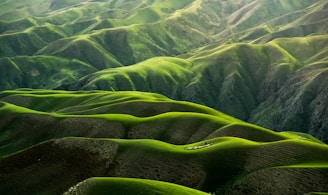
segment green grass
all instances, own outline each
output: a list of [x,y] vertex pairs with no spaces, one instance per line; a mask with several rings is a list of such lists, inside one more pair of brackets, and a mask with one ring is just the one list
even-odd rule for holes
[[[1,141],[3,144],[1,150],[1,155],[7,155],[14,151],[18,151],[24,148],[52,138],[59,138],[69,136],[125,138],[144,138],[155,139],[177,144],[191,143],[206,139],[227,136],[237,137],[260,142],[269,142],[290,139],[301,139],[317,142],[319,141],[306,134],[280,133],[246,123],[205,106],[192,103],[172,100],[164,96],[152,93],[132,92],[81,91],[73,92],[50,90],[40,90],[22,89],[1,92],[0,97],[3,102],[0,109],[0,115],[3,120]],[[20,141],[12,143],[8,142],[16,137],[21,137]]]
[[[290,53],[290,55],[299,60],[302,61],[308,62],[308,59],[315,55],[318,51],[317,50],[316,45],[320,45],[320,44],[316,42],[320,42],[320,40],[326,42],[324,41],[328,38],[327,37],[326,35],[320,35],[316,36],[307,37],[293,38],[285,38],[277,39],[271,42],[278,45],[283,48]],[[327,49],[324,45],[323,48],[319,48],[322,50],[327,50]]]
[[[7,155],[14,151],[18,151],[24,148],[52,138],[59,138],[69,136],[126,138],[144,138],[155,139],[177,144],[184,144],[217,137],[228,136],[238,137],[260,142],[268,142],[289,139],[302,139],[317,142],[317,140],[305,134],[277,133],[264,128],[249,124],[224,114],[211,108],[193,103],[172,100],[164,96],[152,93],[134,92],[77,91],[38,90],[26,89],[2,91],[0,97],[3,102],[0,109],[0,114],[3,121],[1,137],[1,155]],[[20,141],[9,143],[16,137],[21,137]]]
[[[204,37],[196,36],[195,33],[199,34],[196,29],[192,34],[188,32],[185,27],[180,24],[177,17],[173,17],[167,21],[166,18],[172,13],[188,6],[193,1],[187,0],[176,2],[166,2],[156,1],[145,4],[139,7],[140,2],[135,5],[131,4],[134,9],[130,10],[130,3],[126,3],[127,7],[116,5],[110,5],[110,3],[96,2],[76,5],[71,7],[50,12],[42,17],[34,17],[33,20],[37,26],[32,28],[39,28],[39,26],[52,26],[46,33],[58,33],[63,36],[69,36],[72,43],[65,41],[60,41],[58,37],[55,42],[42,49],[39,53],[49,55],[58,55],[71,58],[72,57],[79,59],[99,67],[101,63],[109,64],[112,63],[117,64],[118,62],[125,65],[129,65],[158,55],[175,55],[186,51],[188,47],[195,47],[204,41]],[[29,42],[23,44],[30,48],[34,47],[33,51],[26,48],[18,48],[17,44],[11,45],[8,43],[4,44],[6,47],[5,56],[18,54],[21,55],[32,55],[44,46],[41,42],[36,45],[38,39],[34,39]],[[108,12],[121,12],[125,13],[120,18],[110,19],[100,16]],[[86,43],[79,39],[71,36],[84,34],[89,32],[93,39]],[[107,20],[111,28],[101,29],[97,31],[91,31],[97,29],[97,25]],[[24,35],[28,38],[39,35],[41,39],[49,38],[39,33]],[[98,53],[106,53],[106,59],[100,60],[102,56],[88,56],[89,52],[95,55]],[[122,26],[127,26],[124,30],[127,35],[122,35],[118,36],[117,31],[120,31]],[[74,44],[78,44],[78,46],[90,51],[82,53],[84,51],[75,52],[80,48],[76,48]],[[14,40],[19,40],[19,33],[10,34]],[[61,52],[57,52],[53,50],[54,46],[57,50],[59,46]],[[77,3],[73,1],[62,5],[73,4]],[[112,52],[113,56],[109,59],[110,53],[108,52]],[[139,53],[141,49],[147,52]],[[93,12],[96,8],[100,12]],[[181,35],[187,33],[186,38]],[[55,3],[51,6],[56,7],[57,3]],[[117,62],[111,58],[117,58]],[[174,38],[177,36],[181,37],[178,39]],[[174,28],[175,32],[170,31]],[[160,23],[151,23],[156,21]],[[136,26],[137,23],[141,25]]]
[[[72,71],[67,75],[72,79],[66,80],[58,76],[59,82],[53,84],[49,87],[56,87],[64,83],[63,89],[82,89],[86,90],[99,89],[115,91],[130,90],[156,92],[177,99],[197,102],[215,108],[240,119],[254,121],[255,117],[258,124],[280,130],[290,129],[297,130],[303,127],[297,122],[299,117],[295,116],[286,117],[284,127],[277,128],[271,125],[273,119],[279,109],[267,106],[268,113],[262,116],[267,118],[257,119],[257,114],[252,111],[264,107],[259,105],[282,87],[293,73],[297,73],[318,62],[324,65],[326,53],[325,35],[302,38],[291,38],[277,39],[265,44],[232,44],[203,50],[187,59],[161,57],[153,58],[131,66],[106,69],[89,75],[70,85],[64,85],[75,79]],[[129,41],[129,30],[136,28],[137,32],[140,26],[136,25],[128,28],[111,30],[101,30],[91,35],[78,36],[74,39],[67,39],[54,43],[54,51],[62,52],[62,47],[56,48],[57,43],[68,41],[72,47],[64,51],[65,55],[71,55],[71,51],[79,57],[80,51],[71,49],[85,44],[97,49],[89,55],[83,55],[83,61],[92,62],[99,65],[98,69],[102,69],[106,61],[110,58],[117,63],[114,55],[104,59],[99,57],[97,62],[93,60],[93,55],[100,54],[109,49],[106,45],[106,36],[110,42],[114,32],[133,45],[128,46],[132,51],[134,41]],[[10,83],[4,81],[6,88],[23,85],[16,78],[12,78]],[[155,43],[165,43],[161,47],[168,47],[171,43],[159,35]],[[132,62],[136,59],[130,55],[125,63]],[[316,81],[306,88],[316,88]],[[21,61],[15,65],[15,69],[20,66]],[[39,82],[37,85],[23,87],[39,87]],[[159,26],[165,28],[160,24],[153,24]],[[26,82],[33,82],[29,78]],[[318,73],[324,70],[319,68]],[[305,55],[301,52],[308,51]],[[143,51],[139,47],[137,51]],[[176,42],[173,35],[172,40]],[[125,58],[121,55],[120,59]],[[125,49],[121,47],[120,51]],[[313,51],[320,51],[319,53]]]
[[68,59],[50,56],[18,56],[20,57],[4,58],[0,58],[1,67],[0,68],[1,76],[0,81],[2,84],[0,90],[10,89],[19,87],[44,88],[55,88],[68,83],[75,81],[79,78],[91,72],[95,72],[97,70],[95,68],[87,64],[77,60]]
[[121,19],[113,21],[115,27],[116,26],[125,26],[137,24],[145,24],[155,22],[163,19],[164,18],[168,17],[170,13],[173,13],[178,10],[183,8],[193,2],[192,0],[174,1],[170,0],[168,1],[155,1],[149,5],[146,5],[146,3],[142,6],[138,5],[142,8],[138,9],[132,9],[131,13],[130,13],[125,17]]
[[[91,65],[99,70],[105,69],[106,68],[122,66],[112,54],[108,52],[100,45],[89,38],[89,35],[84,35],[75,38],[65,39],[53,42],[38,52],[38,55],[55,55],[67,58],[71,58],[80,60]],[[60,47],[67,42],[69,44]]]
[[[220,137],[185,145],[174,145],[155,140],[143,139],[110,139],[76,138],[72,137],[48,141],[0,159],[1,164],[0,168],[7,167],[20,167],[20,171],[9,168],[0,175],[0,180],[5,178],[7,182],[1,187],[0,191],[13,192],[20,194],[26,189],[32,189],[36,193],[51,191],[61,193],[78,182],[100,174],[104,177],[142,178],[170,182],[199,189],[206,192],[216,192],[229,191],[233,186],[255,174],[258,178],[267,177],[276,182],[275,177],[270,177],[270,171],[285,173],[292,170],[308,176],[299,183],[314,179],[319,182],[326,182],[326,176],[328,160],[327,155],[328,150],[327,145],[302,140],[292,139],[265,143],[261,143],[239,138],[227,137]],[[111,183],[103,184],[82,183],[71,189],[84,191],[101,192],[107,191]],[[139,191],[141,183],[133,183],[138,180],[121,179],[116,185],[129,185],[124,188],[109,188],[118,193],[121,190],[130,190]],[[31,180],[22,184],[19,188],[12,188],[15,183],[17,177],[25,177],[31,174],[38,176],[38,182]],[[247,185],[254,185],[261,191],[273,183],[264,184],[257,187],[256,178],[248,183],[244,183],[242,187],[248,189]],[[290,187],[287,182],[280,185],[278,191]],[[288,174],[284,179],[292,179],[293,175]],[[47,182],[48,177],[52,177],[52,183]],[[144,190],[154,190],[151,186]],[[258,175],[263,170],[265,175]],[[22,159],[26,159],[22,165]],[[80,169],[84,169],[81,175]],[[163,186],[159,183],[158,187]]]
[[[89,111],[95,114],[108,113],[120,113],[129,110],[124,106],[128,104],[127,106],[142,103],[152,105],[154,110],[159,109],[159,110],[163,109],[163,112],[175,110],[176,111],[186,111],[203,113],[222,117],[232,121],[237,120],[208,107],[192,103],[172,100],[162,95],[153,93],[139,92],[123,92],[89,91],[71,91],[49,90],[42,90],[22,89],[20,90],[8,90],[0,93],[0,97],[9,102],[36,110],[46,112],[55,112],[61,114],[82,114]],[[92,111],[94,109],[99,109],[109,107],[102,112]],[[145,113],[139,112],[136,106],[136,116],[144,114]],[[117,112],[113,111],[111,107],[117,107]],[[74,111],[69,112],[70,109]]]
[[37,51],[53,41],[63,38],[64,35],[53,26],[48,24],[41,26],[35,26],[25,29],[21,31],[5,34],[0,34],[0,42],[2,46],[0,51],[1,57],[13,57],[19,55],[28,55],[30,56],[37,52]]
[[188,195],[202,195],[209,194],[193,189],[178,185],[165,182],[142,179],[122,178],[98,178],[94,178],[88,179],[80,183],[73,187],[65,193],[66,195],[78,193],[78,194],[82,193],[87,195],[94,195],[108,193],[117,195],[122,194],[126,195],[131,194],[159,195],[175,194]]
[[[7,127],[3,129],[2,143],[4,144],[1,149],[2,154],[7,154],[15,150],[16,151],[48,139],[52,137],[78,136],[97,137],[101,136],[123,138],[152,138],[175,143],[183,143],[190,142],[201,139],[212,131],[228,124],[238,122],[242,122],[213,109],[192,103],[171,100],[164,96],[152,93],[132,92],[115,92],[97,91],[85,92],[81,91],[73,92],[46,90],[42,90],[20,89],[22,90],[6,91],[0,93],[1,99],[3,102],[0,111],[0,115]],[[20,142],[9,143],[15,136],[23,138]],[[26,129],[26,125],[34,124],[30,129]],[[10,133],[11,137],[7,136],[10,131],[15,133]],[[95,130],[90,133],[90,128]],[[26,134],[26,131],[34,132]]]
[[[92,178],[72,189],[102,193],[108,189],[120,193],[136,193],[142,190],[149,194],[193,194],[200,193],[184,187],[153,180],[160,180],[220,194],[301,194],[318,191],[327,191],[327,145],[306,133],[276,132],[247,123],[217,111],[217,109],[236,117],[279,130],[295,130],[309,132],[326,142],[326,116],[327,46],[325,2],[321,1],[314,5],[312,0],[295,2],[265,0],[253,6],[247,0],[236,3],[229,1],[172,0],[104,1],[58,0],[54,2],[34,0],[29,1],[5,0],[0,3],[0,90],[24,87],[28,88],[106,90],[118,92],[92,91],[64,91],[24,89],[0,92],[0,193],[13,194],[60,194],[81,181]],[[149,180],[132,179],[128,177],[153,179]],[[132,91],[146,91],[160,94],[136,92]],[[108,176],[125,178],[104,178]]]
[[[177,98],[182,95],[182,93],[180,85],[187,83],[193,73],[189,70],[191,63],[185,60],[172,58],[163,57],[161,58],[154,58],[132,66],[103,70],[84,78],[80,81],[84,83],[83,89],[101,89],[113,91],[150,91]],[[71,85],[68,89],[75,86]]]
[[2,14],[0,16],[1,20],[8,21],[13,21],[17,20],[31,16],[41,14],[47,9],[49,8],[50,2],[50,1],[33,0],[33,1],[28,2],[14,1],[5,1],[1,3],[1,7],[0,9]]
[[[220,110],[243,120],[248,120],[251,116],[253,110],[257,107],[287,81],[290,74],[308,66],[304,59],[298,57],[303,54],[295,53],[293,45],[301,39],[297,38],[277,40],[264,44],[232,44],[203,50],[191,56],[187,59],[183,59],[162,57],[153,58],[131,66],[107,69],[91,74],[72,85],[67,86],[66,89],[81,89],[87,90],[94,89],[99,89],[115,91],[129,90],[140,91],[148,91],[163,94],[172,98],[200,103]],[[312,36],[306,38],[310,44],[301,44],[296,47],[300,51],[312,50],[313,46],[318,45],[315,50],[319,50],[318,41],[325,41],[326,36]],[[311,59],[317,59],[324,56],[325,46],[322,45],[320,56],[316,55]],[[290,45],[287,47],[279,44],[285,40],[284,45]],[[169,42],[162,40],[158,40],[157,43],[162,42]],[[144,51],[139,48],[138,51]]]

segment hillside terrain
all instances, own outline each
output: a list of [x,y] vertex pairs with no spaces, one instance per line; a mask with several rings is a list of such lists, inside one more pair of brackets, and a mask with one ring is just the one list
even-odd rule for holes
[[[104,91],[72,92],[53,90],[24,90],[3,91],[0,95],[1,99],[0,170],[0,192],[12,194],[40,193],[45,194],[73,193],[77,191],[89,193],[106,191],[120,194],[136,192],[141,181],[127,178],[138,178],[169,182],[208,192],[215,192],[219,194],[233,194],[263,192],[269,191],[276,194],[296,194],[327,190],[328,168],[328,146],[310,135],[290,132],[276,132],[246,123],[205,106],[187,102],[175,101],[159,94],[136,92],[108,92]],[[96,183],[88,184],[94,179],[86,180],[93,177],[104,177]],[[154,184],[147,183],[164,189],[166,184]],[[130,189],[117,187],[117,185],[127,185]],[[126,178],[118,183],[114,178]],[[152,194],[153,187],[149,187],[147,193]],[[70,188],[83,180],[87,182]],[[284,182],[278,186],[271,183]],[[302,184],[302,189],[296,186]],[[186,194],[190,191],[184,188]],[[176,186],[177,190],[183,188]]]
[[328,73],[328,2],[324,0],[178,0],[2,0],[0,7],[0,194],[208,194],[314,194],[328,191]]
[[60,89],[77,90],[75,89],[92,90],[98,89],[118,91],[125,90],[150,91],[166,95],[175,99],[185,100],[200,103],[217,109],[243,120],[280,131],[287,130],[295,130],[309,133],[327,142],[328,136],[328,124],[326,119],[328,102],[327,93],[327,63],[328,49],[327,34],[301,38],[281,38],[262,44],[238,43],[212,49],[208,51],[203,51],[186,59],[180,59],[164,57],[153,58],[132,66],[109,69],[96,72],[84,77],[73,84],[66,85]]
[[240,119],[278,131],[289,130],[307,132],[326,142],[328,138],[327,109],[326,86],[317,83],[326,83],[325,76],[327,64],[327,4],[326,0],[282,1],[261,0],[215,1],[202,0],[164,1],[159,0],[149,1],[144,0],[126,1],[101,1],[71,0],[67,1],[37,0],[24,3],[16,0],[1,2],[0,29],[0,73],[0,90],[20,88],[24,87],[33,88],[79,90],[88,90],[92,89],[117,91],[126,90],[135,90],[159,93],[175,99],[196,102],[215,108]]

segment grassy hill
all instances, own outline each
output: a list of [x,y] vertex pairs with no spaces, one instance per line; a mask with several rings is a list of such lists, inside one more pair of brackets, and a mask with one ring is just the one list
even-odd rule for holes
[[[282,141],[264,143],[254,142],[238,138],[223,137],[208,140],[188,145],[173,145],[153,140],[129,140],[66,138],[48,141],[1,159],[1,169],[0,180],[5,181],[1,186],[0,191],[8,193],[21,194],[28,192],[33,193],[62,193],[80,181],[92,177],[106,177],[143,178],[164,181],[191,187],[207,192],[216,192],[220,194],[238,194],[248,192],[254,194],[267,192],[267,190],[276,194],[283,194],[287,191],[291,194],[306,193],[316,191],[327,191],[327,154],[328,149],[326,145],[293,139]],[[130,180],[128,184],[129,188],[110,188],[118,194],[123,194],[125,190],[139,191],[137,187],[133,188],[135,182]],[[30,178],[22,184],[19,178]],[[142,191],[153,190],[150,187]],[[269,182],[261,179],[266,177]],[[110,183],[104,186],[110,187]],[[100,189],[104,192],[107,189]]]
[[[24,87],[53,89],[88,90],[96,89],[117,91],[126,90],[145,91],[159,93],[175,99],[197,102],[220,110],[243,120],[258,124],[274,130],[291,130],[307,132],[323,140],[327,141],[327,124],[321,118],[326,118],[327,112],[324,108],[326,104],[325,91],[324,87],[308,84],[313,76],[324,74],[327,54],[327,2],[310,0],[300,2],[288,1],[261,1],[239,0],[235,2],[190,0],[178,1],[85,1],[75,0],[62,2],[36,1],[28,3],[6,1],[1,4],[2,14],[0,18],[0,57],[2,73],[0,90]],[[307,88],[313,94],[309,95],[298,92],[298,88]],[[291,107],[284,109],[287,98]],[[150,58],[170,55],[171,58]],[[36,67],[28,71],[23,67]],[[295,86],[296,79],[302,81]],[[69,65],[74,61],[79,65]],[[48,70],[53,68],[58,74]],[[15,11],[21,14],[9,14]],[[287,90],[292,85],[293,90]],[[302,108],[300,112],[295,107]],[[17,67],[21,70],[18,74]]]
[[328,142],[328,109],[327,66],[328,46],[327,24],[328,4],[326,0],[237,0],[233,1],[215,0],[42,0],[2,0],[0,7],[0,194],[207,194],[321,194],[328,191],[328,146],[323,142]]
[[74,59],[69,59],[51,56],[19,56],[15,57],[8,57],[0,58],[0,81],[1,83],[0,90],[23,87],[40,88],[55,88],[65,84],[71,83],[76,81],[80,78],[92,72],[98,71],[95,68],[81,61]]
[[245,132],[239,132],[239,136],[241,136],[251,140],[257,140],[258,138],[247,131],[255,131],[262,135],[268,134],[269,140],[273,139],[277,140],[290,138],[290,136],[272,132],[256,126],[247,124],[239,120],[207,107],[187,102],[182,102],[171,100],[163,96],[154,94],[137,92],[107,92],[103,91],[85,92],[75,92],[34,90],[21,90],[17,91],[5,91],[0,94],[2,103],[0,114],[2,119],[1,124],[2,129],[1,134],[1,140],[2,146],[0,150],[2,155],[6,155],[24,148],[41,142],[53,138],[72,136],[92,137],[127,138],[133,139],[140,138],[156,139],[176,144],[182,144],[200,141],[208,136],[220,133],[220,129],[229,125],[235,124],[236,126],[229,126],[230,131],[223,133],[226,136],[238,136],[234,131],[245,125]]
[[[328,31],[324,26],[325,19],[324,14],[325,2],[309,0],[296,3],[292,2],[270,1],[251,2],[250,0],[240,0],[234,3],[223,1],[184,0],[177,2],[172,0],[163,2],[159,0],[153,1],[87,1],[77,0],[52,2],[47,0],[42,2],[38,1],[26,3],[16,1],[2,3],[0,19],[1,25],[0,30],[1,34],[0,39],[1,47],[0,56],[33,55],[52,55],[78,59],[98,68],[116,67],[121,64],[130,65],[157,56],[175,56],[179,54],[189,52],[193,49],[204,46],[215,41],[220,42],[243,40],[269,40],[274,38],[265,38],[272,36],[276,37],[297,36],[292,33],[282,33],[290,29],[297,28],[301,25],[311,25],[304,28],[302,36],[315,33],[324,33]],[[305,14],[303,18],[291,17],[300,13]],[[21,14],[10,14],[14,12]],[[316,22],[318,27],[314,27]]]
[[[215,192],[225,194],[238,194],[242,191],[256,192],[270,190],[280,195],[288,189],[291,193],[321,191],[326,191],[328,146],[309,135],[289,132],[276,132],[246,123],[208,107],[192,103],[173,100],[158,94],[138,92],[74,91],[38,90],[22,89],[1,92],[0,123],[0,170],[1,192],[12,194],[39,193],[62,193],[83,180],[94,177],[108,177],[139,178],[163,181],[182,185],[208,192]],[[97,192],[109,190],[110,185],[128,185],[129,188],[120,189],[110,188],[119,194],[125,193],[124,189],[130,193],[140,191],[140,185],[154,185],[152,180],[144,183],[138,180],[123,179],[119,183],[114,179],[104,178],[104,182],[88,183],[94,180],[90,179],[70,190],[89,190]],[[264,175],[278,174],[269,181],[278,182],[283,178],[288,181],[307,176],[302,181],[302,188],[290,187],[299,184],[286,182],[273,189],[270,184],[257,183],[258,179]],[[152,193],[154,187],[148,186],[145,193]],[[189,189],[175,186],[179,189],[188,193]],[[164,184],[156,185],[162,190]],[[316,181],[317,185],[312,185],[310,181]],[[22,178],[28,178],[23,183]]]
[[76,185],[76,187],[70,188],[69,191],[65,192],[64,195],[75,194],[101,194],[105,193],[116,194],[140,194],[161,195],[170,194],[193,195],[204,195],[209,194],[197,190],[169,183],[143,179],[120,178],[114,177],[116,178],[103,178],[100,177],[88,179]]
[[[220,110],[235,117],[276,130],[291,130],[307,132],[323,140],[327,140],[327,124],[319,118],[325,118],[327,114],[323,108],[327,101],[322,87],[311,85],[311,97],[298,92],[297,88],[306,88],[314,74],[323,74],[327,59],[327,2],[310,0],[295,3],[294,1],[261,1],[239,0],[235,2],[190,0],[177,1],[83,1],[74,0],[62,2],[45,1],[41,3],[6,1],[1,4],[2,14],[0,18],[0,60],[3,71],[0,90],[24,87],[35,88],[81,90],[91,90],[95,89],[117,91],[126,90],[145,91],[159,93],[175,99],[197,102]],[[287,98],[281,98],[285,93],[289,93],[291,104],[287,102],[288,110],[294,110],[294,104],[301,104],[304,111],[290,112],[280,108]],[[51,67],[62,70],[58,74],[50,71]],[[294,86],[296,80],[303,80],[301,86]],[[291,84],[295,90],[284,92]],[[301,96],[308,97],[308,100],[299,100]],[[151,57],[170,56],[173,58],[166,57],[150,59]],[[9,14],[15,11],[19,14]],[[20,72],[16,74],[18,67]]]
[[103,70],[86,76],[77,82],[59,88],[71,90],[79,89],[88,90],[97,89],[115,91],[148,91],[163,94],[178,99],[182,99],[184,86],[188,84],[192,78],[194,74],[192,70],[193,65],[190,61],[182,59],[169,57],[156,57],[132,66],[122,67]]
[[[146,91],[158,93],[177,99],[185,100],[200,103],[217,109],[243,120],[247,120],[265,127],[277,130],[294,130],[308,132],[323,140],[327,140],[327,124],[318,118],[325,118],[326,114],[325,106],[327,102],[325,97],[325,75],[327,50],[327,35],[318,35],[300,38],[281,38],[262,44],[237,43],[204,49],[184,59],[161,57],[150,59],[132,66],[103,70],[89,75],[72,84],[66,85],[59,88],[72,90],[79,89],[87,90],[96,89],[115,91],[127,90]],[[317,113],[312,118],[311,113]]]

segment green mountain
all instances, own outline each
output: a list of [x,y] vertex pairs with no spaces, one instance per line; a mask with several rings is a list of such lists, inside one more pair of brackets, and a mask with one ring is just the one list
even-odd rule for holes
[[319,194],[328,191],[327,153],[328,133],[328,86],[327,72],[328,64],[328,2],[324,0],[234,0],[70,0],[2,0],[0,7],[0,194],[207,194]]
[[[83,90],[95,89],[104,90],[134,90],[160,93],[175,99],[191,101],[212,107],[246,121],[279,131],[288,130],[307,132],[327,142],[328,138],[326,118],[327,114],[324,84],[320,86],[309,84],[316,75],[324,74],[327,60],[327,1],[308,0],[299,2],[271,0],[256,1],[248,0],[239,0],[234,2],[222,1],[189,0],[179,1],[144,0],[126,1],[85,1],[81,0],[59,1],[40,1],[36,0],[26,3],[15,0],[1,2],[0,31],[1,90],[25,87],[33,88]],[[311,95],[304,94],[303,91],[310,91]],[[162,56],[174,58],[152,58]],[[283,104],[292,105],[287,107]]]
[[149,91],[163,94],[173,98],[200,103],[220,110],[235,117],[277,130],[295,130],[309,133],[327,142],[328,137],[328,123],[324,119],[327,115],[326,105],[328,105],[328,101],[326,97],[327,69],[328,43],[327,34],[297,38],[279,38],[264,44],[237,43],[220,46],[202,51],[183,59],[161,57],[150,59],[132,66],[108,69],[96,72],[84,77],[73,84],[65,85],[60,89],[77,90],[75,89],[92,90],[97,89],[117,91],[125,90]]

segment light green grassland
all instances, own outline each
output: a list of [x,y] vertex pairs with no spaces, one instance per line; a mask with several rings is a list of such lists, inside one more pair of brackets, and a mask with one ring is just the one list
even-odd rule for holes
[[114,26],[125,26],[137,24],[144,24],[154,22],[161,20],[166,17],[168,17],[170,13],[174,13],[175,11],[183,8],[193,2],[193,0],[188,0],[176,1],[170,0],[168,1],[156,1],[148,5],[146,4],[148,3],[143,2],[142,6],[138,5],[142,8],[136,9],[131,11],[128,16],[124,17],[124,18],[113,21]]
[[[319,165],[327,165],[328,159],[323,154],[328,152],[327,149],[328,149],[326,144],[316,143],[305,140],[295,139],[289,139],[273,142],[268,142],[264,143],[252,141],[236,137],[219,137],[194,143],[185,145],[174,145],[156,140],[143,139],[137,140],[112,139],[108,139],[115,142],[119,144],[121,148],[129,149],[136,148],[144,150],[157,150],[153,153],[176,153],[188,155],[209,155],[212,153],[214,154],[219,151],[231,152],[234,150],[253,150],[256,148],[276,147],[293,145],[300,147],[304,147],[304,153],[312,149],[318,152],[311,157],[318,158],[318,160],[314,160],[312,163],[314,166]],[[299,159],[293,162],[296,164],[286,165],[285,167],[303,166],[307,165],[310,166],[313,159],[309,160],[305,156],[299,155]],[[214,161],[213,164],[214,167]]]
[[[1,139],[3,144],[21,134],[28,135],[22,137],[20,142],[16,142],[11,144],[4,144],[1,150],[2,155],[7,155],[14,151],[18,151],[24,148],[52,138],[71,136],[82,136],[89,131],[88,128],[96,128],[94,132],[103,133],[107,134],[119,128],[115,124],[121,124],[120,132],[129,132],[129,138],[152,138],[175,143],[188,143],[216,137],[229,136],[239,137],[260,142],[268,142],[289,139],[302,139],[317,142],[313,137],[306,134],[278,133],[253,125],[244,122],[207,107],[193,103],[172,100],[164,96],[152,93],[136,92],[77,91],[73,92],[50,90],[41,90],[22,89],[1,92],[0,97],[2,101],[0,109],[0,117],[10,124],[7,128],[3,129]],[[15,115],[30,116],[26,118],[21,118],[23,126],[13,130],[11,126],[20,126],[20,124],[10,120],[10,117]],[[24,124],[28,124],[30,120],[36,123],[31,130],[39,133],[26,134],[25,131],[29,131]],[[97,120],[107,126],[93,127],[92,124]],[[121,133],[115,134],[111,136],[123,138]],[[51,124],[54,128],[42,129]],[[61,130],[55,129],[56,125],[61,125]],[[81,125],[72,121],[80,121]],[[89,121],[89,125],[83,123]]]
[[[61,192],[87,178],[72,178],[67,175],[76,175],[76,169],[65,169],[62,159],[85,159],[90,153],[93,162],[99,162],[95,166],[101,170],[104,169],[104,159],[115,159],[119,162],[118,166],[110,165],[114,172],[108,176],[123,177],[131,175],[138,178],[145,178],[189,185],[189,179],[181,180],[174,174],[187,175],[196,179],[201,190],[208,192],[220,191],[230,187],[230,183],[242,181],[249,175],[260,170],[276,169],[281,171],[293,169],[301,172],[306,169],[317,170],[326,170],[328,162],[328,146],[306,134],[287,132],[279,133],[237,120],[205,106],[173,100],[159,94],[139,92],[73,91],[18,89],[0,92],[0,114],[2,130],[0,134],[0,163],[16,163],[15,159],[21,159],[28,158],[42,154],[39,158],[42,168],[38,168],[39,164],[25,165],[33,168],[17,173],[14,178],[10,172],[6,173],[6,186],[0,192],[21,192],[26,188],[33,188],[35,192]],[[94,178],[71,188],[69,192],[103,193],[107,192],[128,194],[140,192],[151,194],[164,192],[181,194],[186,193],[203,193],[178,186],[171,188],[171,184],[161,183],[156,184],[148,180],[123,179],[101,178],[94,183]],[[38,175],[37,187],[32,179],[16,190],[10,186],[15,185],[16,177],[25,177],[30,174],[29,170],[33,171],[34,175]],[[63,172],[60,177],[53,178],[53,186],[46,183],[48,176],[58,174],[59,170]],[[148,116],[139,117],[137,112],[144,112],[144,106],[151,108]],[[106,106],[110,108],[102,112],[96,111],[92,114],[84,113]],[[50,153],[44,151],[56,151],[55,159]],[[60,163],[60,170],[55,167],[52,163]],[[86,174],[92,176],[91,170],[85,170]],[[65,151],[79,151],[74,155]],[[128,108],[136,111],[127,114]],[[83,166],[83,161],[79,162],[78,166]],[[138,105],[132,108],[134,104]]]
[[[27,107],[35,110],[61,114],[66,114],[66,112],[60,110],[69,110],[69,108],[76,108],[78,114],[79,113],[91,109],[95,109],[102,106],[121,105],[129,103],[147,102],[155,104],[169,104],[176,105],[176,109],[184,107],[186,111],[188,110],[196,112],[210,114],[210,115],[219,116],[228,120],[235,121],[239,121],[214,109],[201,105],[193,103],[181,101],[175,101],[159,94],[143,92],[125,91],[127,92],[120,91],[116,92],[98,91],[74,91],[46,90],[39,90],[21,89],[19,90],[8,90],[0,93],[0,97],[4,100],[15,104],[19,106]],[[74,115],[74,112],[69,113]],[[98,112],[97,114],[102,114]]]
[[95,195],[107,193],[110,194],[118,194],[116,195],[122,194],[129,195],[129,194],[133,195],[137,194],[152,195],[165,195],[169,194],[184,195],[208,195],[208,193],[202,192],[194,189],[179,185],[165,182],[144,179],[126,178],[107,178],[103,177],[103,178],[97,177],[99,178],[91,178],[84,181],[69,189],[64,195],[76,194]]

